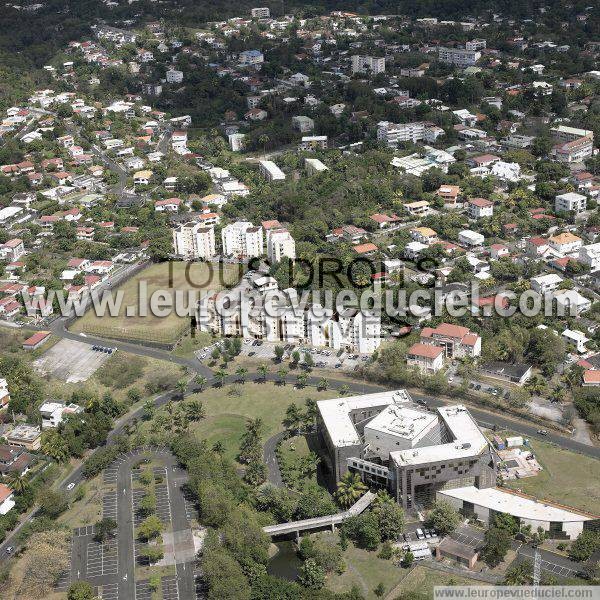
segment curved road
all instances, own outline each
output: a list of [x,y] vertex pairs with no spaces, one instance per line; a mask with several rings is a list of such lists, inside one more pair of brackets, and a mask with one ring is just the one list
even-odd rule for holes
[[[600,459],[600,447],[589,446],[573,439],[551,431],[545,436],[538,434],[538,426],[529,424],[523,421],[469,406],[470,412],[480,425],[507,429],[523,436],[550,442],[560,447],[591,457]],[[120,350],[134,354],[168,361],[181,365],[193,372],[206,377],[208,385],[217,384],[213,371],[194,358],[179,357],[166,350],[142,345],[111,340],[110,345]],[[58,318],[49,326],[52,333],[63,338],[75,340],[92,345],[105,345],[109,342],[105,339],[74,333],[67,330],[65,324],[66,318]],[[362,394],[384,391],[396,387],[364,382],[356,382],[328,379],[328,386],[332,389],[348,388],[351,393]],[[277,484],[281,477],[274,452],[277,441],[276,437],[269,440],[265,446],[264,458],[268,468],[269,480]],[[115,422],[115,426],[108,436],[107,444],[111,443],[115,436],[123,433],[125,427],[135,419],[139,419],[144,409],[140,407],[122,416]],[[6,547],[17,546],[13,540],[18,531],[38,513],[36,508],[27,515],[23,521],[6,539],[0,546],[0,559],[7,557]],[[66,490],[71,484],[76,485],[83,481],[82,466],[78,466],[59,485],[59,489]],[[429,407],[438,407],[446,405],[448,401],[421,394],[411,394],[415,400],[426,403]],[[159,407],[180,396],[176,391],[169,391],[154,397],[155,406]],[[246,379],[259,383],[265,381],[280,382],[279,376],[273,372],[264,377],[258,374],[250,374]],[[323,378],[309,375],[306,385],[316,387]],[[201,388],[190,382],[186,394],[198,392]],[[296,384],[295,374],[288,374],[285,379],[285,383]],[[235,375],[229,375],[223,383],[231,383],[240,379]]]

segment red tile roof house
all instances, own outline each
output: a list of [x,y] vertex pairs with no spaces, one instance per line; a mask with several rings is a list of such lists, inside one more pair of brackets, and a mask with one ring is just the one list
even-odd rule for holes
[[157,200],[154,205],[156,211],[161,212],[168,211],[173,212],[177,212],[182,201],[178,198],[169,198],[171,199]]
[[416,343],[407,351],[407,365],[416,367],[422,372],[438,372],[443,368],[444,362],[444,352],[443,348],[426,344]]
[[362,255],[368,255],[377,252],[378,250],[377,246],[370,242],[358,245],[353,247],[353,249],[357,254]]
[[0,300],[0,315],[6,318],[9,318],[19,313],[21,308],[21,304],[12,297],[8,297]]
[[539,237],[533,237],[528,239],[526,243],[526,255],[535,257],[542,255],[549,250],[549,245],[547,240],[543,238]]
[[16,260],[22,256],[25,252],[23,240],[19,238],[14,238],[9,240],[3,244],[0,244],[0,257],[11,262]]
[[490,248],[490,254],[492,259],[499,259],[503,257],[509,256],[510,254],[509,248],[503,244],[492,244]]
[[10,511],[14,507],[15,503],[13,494],[13,490],[4,484],[0,483],[0,515],[4,515]]
[[370,216],[369,218],[379,225],[377,226],[381,229],[385,228],[389,226],[394,223],[401,221],[400,217],[394,214],[390,216],[383,214],[377,213]]
[[493,209],[494,203],[489,200],[482,198],[473,198],[468,201],[467,205],[467,209],[469,217],[473,219],[477,219],[481,218],[490,217],[493,215]]
[[595,387],[600,386],[600,371],[594,370],[585,370],[583,374],[583,379],[582,386],[587,387]]
[[476,167],[488,167],[492,165],[492,164],[501,160],[499,156],[488,154],[478,156],[468,159],[469,163]]
[[29,338],[23,342],[23,349],[28,350],[34,350],[40,346],[51,336],[51,332],[47,331],[41,331],[37,332]]
[[77,258],[73,258],[68,261],[67,266],[69,269],[84,270],[90,264],[88,259]]
[[446,357],[478,357],[481,353],[481,337],[466,327],[446,323],[442,323],[435,328],[424,327],[421,332],[420,339],[421,344],[430,345],[442,348]]

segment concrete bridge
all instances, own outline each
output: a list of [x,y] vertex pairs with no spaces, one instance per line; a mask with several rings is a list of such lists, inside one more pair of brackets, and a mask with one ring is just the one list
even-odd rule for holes
[[272,537],[295,533],[298,541],[301,532],[306,531],[329,527],[334,531],[336,526],[348,518],[362,513],[371,503],[376,496],[373,492],[368,491],[353,505],[346,511],[330,515],[297,521],[290,522],[263,527],[263,531]]

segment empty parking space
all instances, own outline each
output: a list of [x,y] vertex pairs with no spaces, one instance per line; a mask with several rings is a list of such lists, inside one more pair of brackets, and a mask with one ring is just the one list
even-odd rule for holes
[[88,344],[74,340],[62,339],[33,363],[35,370],[44,375],[51,375],[68,383],[76,383],[88,380],[105,361],[109,358],[109,354],[92,350],[92,346]]
[[116,519],[117,515],[117,496],[116,492],[107,492],[103,497],[103,511],[102,513],[104,518],[109,518]]
[[73,529],[73,537],[92,536],[95,532],[94,525],[89,525],[87,526],[79,527]]
[[113,583],[107,584],[102,585],[98,593],[99,597],[103,600],[118,600],[119,596],[118,591],[118,583]]
[[95,542],[89,542],[86,551],[86,567],[87,575],[91,577],[95,577],[103,575],[115,575],[118,571],[118,548],[117,544],[113,542],[106,544],[102,544]]
[[156,503],[156,514],[163,523],[167,523],[171,521],[171,512],[169,490],[167,485],[155,485]]
[[179,596],[177,580],[177,576],[164,576],[161,581],[162,591],[162,600],[178,600]]
[[562,577],[570,577],[576,575],[576,570],[572,569],[559,565],[541,559],[541,568],[552,573]]
[[104,483],[109,485],[116,484],[117,480],[118,466],[113,463],[113,464],[106,469],[105,470],[103,475],[103,479]]
[[135,592],[136,600],[151,600],[152,596],[152,592],[150,588],[148,580],[136,581]]

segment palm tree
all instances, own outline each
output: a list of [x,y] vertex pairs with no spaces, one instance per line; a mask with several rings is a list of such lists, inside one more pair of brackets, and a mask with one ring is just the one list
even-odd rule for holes
[[262,364],[258,366],[257,370],[260,375],[263,382],[266,381],[266,376],[269,371],[269,367],[264,364]]
[[266,157],[266,145],[269,143],[270,139],[268,135],[264,134],[260,135],[258,140],[259,142],[263,147],[263,156]]
[[217,381],[219,386],[222,387],[224,383],[225,378],[227,377],[227,373],[224,370],[220,369],[221,370],[217,370],[214,374],[215,378]]
[[204,418],[205,414],[202,402],[194,400],[185,406],[185,411],[188,418],[192,421],[198,421]]
[[193,381],[198,387],[200,392],[204,391],[204,386],[206,385],[208,380],[205,376],[201,375],[196,375],[198,376],[195,376]]
[[187,382],[185,379],[182,379],[178,380],[175,387],[180,398],[181,399],[183,399],[185,392],[187,388]]
[[550,396],[550,400],[553,402],[561,402],[563,401],[565,396],[565,392],[564,388],[559,385],[556,385],[552,390]]
[[283,385],[285,385],[285,379],[288,373],[288,369],[284,367],[283,367],[278,370],[279,383]]
[[297,376],[297,386],[300,388],[306,387],[308,376],[306,373],[299,373]]
[[328,387],[328,380],[324,377],[322,377],[319,381],[317,387],[318,389],[322,390],[326,390]]
[[366,492],[368,488],[362,481],[360,477],[357,473],[347,472],[338,483],[337,491],[335,493],[336,498],[342,507],[348,508],[353,504]]
[[17,471],[12,471],[7,475],[7,479],[9,486],[14,492],[18,494],[22,494],[28,487],[28,483],[24,477]]
[[239,380],[241,383],[245,383],[245,378],[248,372],[248,369],[242,366],[240,366],[236,371],[236,376],[237,374]]
[[300,410],[296,404],[292,403],[287,407],[285,417],[283,421],[284,426],[293,434],[296,434],[300,429],[303,420],[303,416]]

